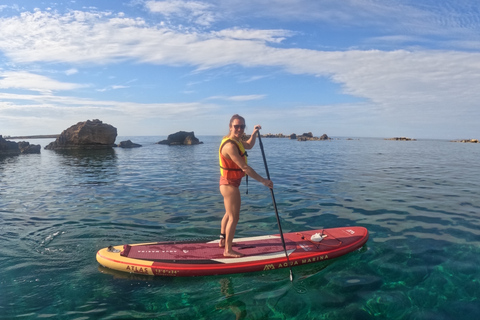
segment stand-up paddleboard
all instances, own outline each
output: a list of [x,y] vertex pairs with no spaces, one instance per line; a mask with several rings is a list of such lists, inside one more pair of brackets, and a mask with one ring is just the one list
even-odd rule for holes
[[[125,272],[140,274],[160,276],[202,276],[252,272],[285,268],[289,267],[280,235],[274,235],[240,238],[234,238],[234,250],[245,255],[239,258],[224,258],[223,253],[224,249],[219,247],[219,240],[207,242],[163,242],[112,246],[97,251],[96,260],[105,267]],[[283,234],[290,266],[297,266],[332,259],[346,254],[362,247],[368,239],[368,232],[366,228],[360,227],[344,227],[287,233]]]

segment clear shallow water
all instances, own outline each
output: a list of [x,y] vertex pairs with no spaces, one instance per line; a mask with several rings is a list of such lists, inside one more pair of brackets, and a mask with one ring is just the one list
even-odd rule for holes
[[[100,267],[95,260],[96,251],[109,245],[176,239],[217,238],[224,208],[218,189],[217,149],[221,137],[199,137],[203,145],[184,147],[171,147],[153,144],[165,137],[120,137],[118,141],[129,139],[144,146],[137,149],[116,149],[109,151],[62,153],[42,149],[42,154],[0,158],[0,239],[3,245],[0,251],[0,319],[236,319],[434,319],[478,319],[480,315],[480,166],[480,146],[442,141],[387,141],[379,139],[335,140],[328,142],[299,142],[286,139],[263,139],[270,174],[275,183],[275,195],[284,233],[314,228],[360,225],[368,228],[371,237],[363,249],[338,259],[294,268],[294,283],[290,283],[287,269],[258,273],[196,278],[154,278],[113,272]],[[241,187],[243,203],[237,236],[249,236],[278,233],[278,229],[269,191],[251,179],[247,196],[244,182]],[[264,176],[264,169],[258,144],[249,154],[249,163]],[[45,145],[52,140],[31,140],[30,143]]]

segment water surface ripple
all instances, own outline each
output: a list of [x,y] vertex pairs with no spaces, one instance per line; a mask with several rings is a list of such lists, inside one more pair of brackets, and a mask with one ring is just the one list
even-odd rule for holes
[[[388,141],[380,139],[340,139],[322,142],[301,142],[284,139],[263,139],[270,174],[275,183],[275,194],[284,232],[299,231],[314,228],[360,225],[368,228],[371,238],[362,249],[338,259],[294,268],[295,282],[290,283],[287,270],[223,276],[192,278],[154,278],[111,271],[99,266],[94,258],[98,249],[111,245],[177,239],[217,239],[224,208],[218,189],[218,145],[221,137],[199,137],[205,144],[187,147],[156,145],[163,137],[120,137],[118,141],[129,139],[142,144],[143,148],[88,152],[59,152],[44,150],[38,155],[0,157],[0,239],[3,244],[0,257],[0,319],[373,319],[458,319],[478,319],[480,315],[480,187],[479,146],[441,141]],[[278,233],[270,192],[251,179],[247,196],[245,182],[241,187],[243,203],[237,236],[251,236]],[[261,152],[257,145],[249,154],[249,164],[265,176]],[[52,140],[32,140],[31,143],[45,145]]]

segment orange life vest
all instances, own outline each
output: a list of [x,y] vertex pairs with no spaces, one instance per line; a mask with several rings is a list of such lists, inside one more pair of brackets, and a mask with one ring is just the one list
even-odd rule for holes
[[233,160],[229,159],[222,155],[222,149],[226,143],[233,143],[237,146],[239,154],[245,161],[247,164],[247,154],[244,147],[242,143],[233,139],[227,137],[223,139],[219,148],[219,162],[221,175],[227,179],[241,179],[245,174],[243,171]]

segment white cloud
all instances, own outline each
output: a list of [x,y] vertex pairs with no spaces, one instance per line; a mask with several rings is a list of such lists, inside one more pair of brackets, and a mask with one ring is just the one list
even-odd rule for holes
[[268,30],[248,29],[233,28],[229,29],[224,29],[217,32],[212,32],[212,35],[217,37],[221,39],[221,38],[237,40],[257,40],[261,41],[274,43],[278,43],[282,42],[285,38],[294,34],[295,33],[287,30]]
[[256,100],[260,100],[265,98],[265,95],[241,95],[237,96],[232,96],[227,99],[227,100],[234,101],[247,101]]
[[78,73],[78,69],[74,68],[72,68],[65,71],[66,76],[67,75],[72,75]]
[[172,65],[194,65],[205,68],[234,64],[248,64],[249,57],[267,53],[271,49],[264,45],[264,41],[277,43],[290,33],[282,30],[251,30],[229,29],[218,32],[206,33],[183,33],[170,29],[156,26],[148,27],[143,20],[116,17],[108,18],[106,14],[74,11],[64,15],[43,12],[23,13],[19,16],[0,20],[0,30],[6,30],[0,34],[0,49],[13,61],[18,63],[35,62],[89,63],[102,64],[125,60],[135,60],[148,63]]
[[[297,110],[324,112],[336,108],[352,115],[358,110],[366,110],[369,116],[396,118],[405,121],[417,121],[416,115],[422,114],[423,121],[445,118],[470,119],[479,115],[477,104],[480,94],[477,85],[480,80],[480,54],[476,52],[444,51],[424,50],[419,46],[411,50],[369,50],[323,51],[286,47],[285,40],[298,34],[282,29],[261,29],[233,27],[203,33],[187,27],[168,28],[163,24],[150,25],[143,19],[126,17],[124,13],[71,11],[65,14],[37,11],[0,19],[0,51],[14,64],[34,64],[48,62],[73,65],[63,74],[72,75],[78,73],[77,67],[84,64],[105,65],[125,60],[153,65],[188,66],[201,70],[235,65],[250,68],[272,67],[293,74],[303,74],[328,78],[341,86],[343,93],[363,99],[362,103],[337,106],[302,106]],[[318,19],[329,22],[388,27],[388,32],[363,40],[363,44],[386,43],[395,44],[438,42],[436,37],[445,36],[440,41],[465,48],[474,49],[480,47],[478,34],[479,25],[478,16],[458,16],[459,10],[452,9],[453,15],[442,4],[430,3],[438,10],[423,10],[422,8],[368,0],[346,1],[340,7],[337,1],[256,1],[254,6],[250,0],[240,1],[231,0],[212,4],[196,1],[149,1],[145,3],[151,12],[161,14],[169,18],[182,19],[207,26],[221,16],[211,14],[229,6],[232,14],[237,9],[252,11],[255,7],[255,17],[275,16],[279,19],[299,19],[303,13],[306,20],[314,21]],[[13,71],[0,71],[0,89],[23,89],[43,93],[38,96],[23,96],[35,102],[22,102],[23,107],[10,103],[2,104],[2,109],[30,111],[37,110],[61,111],[73,115],[78,112],[98,114],[98,118],[116,115],[150,117],[160,112],[166,116],[171,114],[170,108],[187,112],[200,112],[217,107],[200,103],[156,104],[122,103],[107,101],[83,100],[78,98],[47,95],[55,91],[82,88],[86,85],[61,82],[34,73]],[[223,96],[214,98],[235,101],[261,100],[265,95],[246,95],[240,96]],[[128,88],[123,85],[106,87],[102,90]],[[11,101],[21,98],[10,96]],[[428,34],[436,36],[428,39]]]
[[[281,26],[285,21],[307,25],[305,32],[315,34],[319,26],[324,25],[339,30],[350,28],[364,31],[363,41],[348,45],[371,49],[373,40],[386,40],[395,39],[397,46],[402,38],[408,41],[416,40],[415,46],[429,47],[433,36],[436,45],[445,48],[456,48],[463,43],[466,50],[477,48],[480,41],[480,21],[478,13],[480,9],[480,1],[442,1],[350,0],[324,0],[320,1],[302,0],[212,0],[226,19],[233,19],[242,21],[261,20],[276,21]],[[392,48],[392,43],[383,43],[388,49]],[[375,39],[367,39],[372,32]],[[403,43],[409,46],[409,41]]]
[[120,135],[133,135],[152,134],[152,128],[142,126],[143,122],[147,121],[170,124],[185,118],[185,114],[198,118],[210,114],[214,114],[219,107],[214,104],[191,102],[193,103],[143,103],[124,101],[117,101],[86,99],[70,96],[59,96],[47,94],[39,95],[29,95],[0,93],[0,134],[9,135],[42,134],[58,133],[79,121],[84,121],[88,119],[100,119],[117,127]]
[[0,88],[5,89],[20,89],[40,92],[44,93],[48,93],[53,91],[57,91],[70,90],[86,87],[86,85],[77,84],[73,83],[68,83],[57,81],[47,77],[23,71],[6,71],[4,72],[0,72]]
[[157,13],[161,13],[166,15],[173,14],[179,14],[183,13],[187,11],[197,15],[201,14],[208,10],[212,6],[204,2],[196,1],[166,0],[164,1],[147,1],[145,4],[148,9],[152,12]]
[[130,58],[128,48],[135,48],[139,43],[139,37],[145,41],[153,34],[142,28],[145,22],[140,19],[133,19],[110,17],[110,13],[94,13],[75,11],[62,15],[56,13],[40,12],[24,12],[17,16],[0,20],[0,49],[13,61],[20,63],[40,61],[45,62],[90,63],[104,63],[122,60]]
[[162,14],[167,17],[174,17],[195,23],[199,25],[208,26],[215,21],[215,15],[212,10],[212,5],[205,2],[196,1],[165,0],[167,1],[145,1],[145,7],[153,13]]
[[105,92],[105,91],[121,89],[129,88],[129,86],[119,85],[112,85],[101,89],[97,89],[97,91],[101,92]]
[[[452,105],[462,105],[465,110],[474,106],[480,97],[476,86],[480,81],[480,55],[476,53],[445,51],[349,51],[323,51],[277,48],[269,46],[270,42],[277,43],[290,34],[286,30],[227,29],[208,33],[183,33],[167,28],[147,26],[143,20],[114,17],[99,13],[73,12],[65,15],[38,12],[23,14],[19,17],[0,20],[0,29],[8,28],[9,32],[0,34],[0,47],[13,61],[41,61],[106,63],[127,58],[146,63],[180,66],[189,65],[204,69],[235,64],[246,67],[277,67],[294,74],[305,74],[327,77],[342,85],[344,93],[365,99],[385,110],[395,110],[408,114],[420,108],[433,114],[441,107],[450,110]],[[65,90],[75,88],[79,85],[60,83],[23,73],[11,74],[4,73],[0,85],[4,88],[29,88],[36,91]]]
[[217,100],[238,101],[243,102],[241,101],[246,101],[259,100],[264,99],[266,95],[240,95],[236,96],[213,96],[208,98],[208,100]]
[[10,113],[28,114],[34,111],[38,113],[39,110],[61,110],[72,115],[86,111],[96,110],[105,115],[112,112],[120,114],[129,118],[147,118],[160,115],[167,117],[185,114],[186,113],[191,115],[204,113],[206,111],[216,108],[214,104],[190,103],[143,103],[124,101],[98,100],[81,98],[70,96],[61,96],[48,94],[40,95],[27,95],[4,93],[0,93],[0,100],[3,104],[0,110],[0,114],[5,113],[8,109]]

